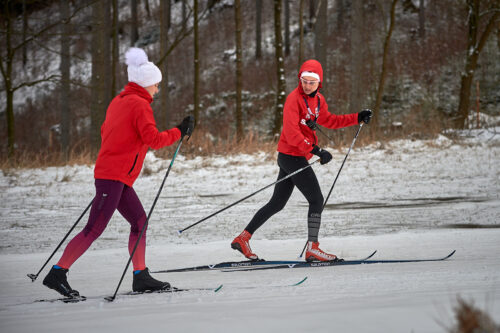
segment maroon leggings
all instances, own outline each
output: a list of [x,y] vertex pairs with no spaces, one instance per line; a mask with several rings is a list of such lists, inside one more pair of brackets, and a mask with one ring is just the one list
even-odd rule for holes
[[[88,222],[84,229],[71,240],[66,247],[62,256],[57,264],[60,267],[67,269],[78,259],[103,232],[116,209],[120,212],[123,217],[129,222],[131,226],[128,246],[130,255],[131,254],[146,220],[146,215],[143,207],[133,188],[126,185],[121,182],[112,180],[95,179],[96,195],[93,201]],[[145,259],[146,229],[142,236],[135,253],[132,259],[134,270],[142,270],[146,268]]]

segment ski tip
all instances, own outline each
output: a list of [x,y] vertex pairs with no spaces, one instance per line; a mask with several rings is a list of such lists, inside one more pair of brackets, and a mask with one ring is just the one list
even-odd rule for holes
[[220,285],[215,289],[214,290],[215,293],[221,290],[223,286],[222,284]]
[[305,282],[308,278],[307,276],[305,277],[300,281],[292,285],[293,286],[297,286]]
[[449,255],[445,257],[445,259],[449,258],[455,254],[456,250],[453,250]]

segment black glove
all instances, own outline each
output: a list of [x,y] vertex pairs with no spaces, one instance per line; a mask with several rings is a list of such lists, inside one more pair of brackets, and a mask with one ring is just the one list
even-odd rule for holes
[[306,121],[306,125],[311,129],[314,131],[314,129],[315,131],[317,127],[317,123],[316,122],[311,120],[312,119],[310,119]]
[[322,165],[327,163],[331,161],[332,159],[332,155],[327,151],[322,149],[317,146],[313,146],[315,147],[311,150],[311,153],[319,157],[320,157],[320,162]]
[[186,135],[191,135],[192,131],[193,133],[194,125],[194,117],[192,116],[188,116],[184,118],[180,124],[176,126],[181,132],[181,137],[183,137]]
[[363,109],[362,111],[358,113],[358,123],[361,123],[362,121],[367,124],[369,123],[373,113],[370,109]]

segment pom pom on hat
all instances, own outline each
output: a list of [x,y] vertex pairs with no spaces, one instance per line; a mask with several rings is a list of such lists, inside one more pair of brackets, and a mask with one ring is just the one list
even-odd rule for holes
[[147,87],[156,84],[162,80],[162,76],[161,72],[158,67],[151,62],[148,61],[147,55],[143,49],[137,48],[130,48],[125,55],[126,64],[128,65],[127,69],[128,75],[128,81],[136,83],[143,87]]

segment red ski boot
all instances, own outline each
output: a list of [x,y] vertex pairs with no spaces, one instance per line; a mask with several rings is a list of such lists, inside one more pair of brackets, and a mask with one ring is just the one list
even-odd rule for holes
[[251,247],[250,249],[249,241],[252,235],[247,231],[245,229],[240,235],[235,238],[231,244],[231,248],[239,251],[247,258],[253,260],[257,260],[258,256],[252,252]]
[[337,260],[337,256],[333,254],[329,254],[323,251],[319,248],[319,242],[315,242],[309,241],[307,246],[306,255],[306,260],[307,262],[318,261],[333,261]]

